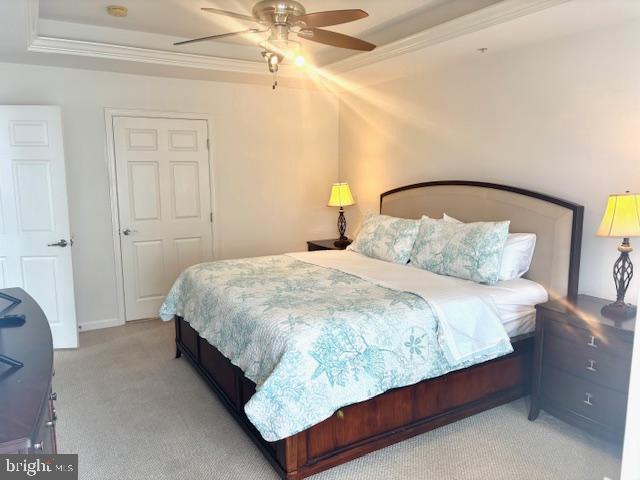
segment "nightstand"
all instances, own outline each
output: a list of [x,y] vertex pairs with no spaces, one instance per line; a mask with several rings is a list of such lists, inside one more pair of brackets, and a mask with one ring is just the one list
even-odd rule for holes
[[[338,247],[333,244],[338,239],[326,239],[324,240],[317,240],[307,241],[308,251],[329,250],[343,250],[347,247]],[[349,241],[349,245],[350,243],[353,241]]]
[[530,419],[535,421],[541,408],[563,420],[596,434],[618,441],[623,441],[634,331],[635,319],[619,322],[601,316],[600,309],[611,301],[580,294],[575,302],[553,301],[537,306],[535,347]]

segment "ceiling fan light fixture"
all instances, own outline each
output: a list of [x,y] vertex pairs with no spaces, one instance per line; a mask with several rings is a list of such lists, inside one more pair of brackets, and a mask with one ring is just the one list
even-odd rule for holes
[[304,56],[300,54],[298,54],[295,59],[295,63],[297,67],[302,68],[306,65],[306,60]]
[[279,65],[282,59],[280,55],[274,52],[266,50],[263,50],[262,53],[263,58],[266,60],[268,67],[270,73],[276,74],[279,69]]

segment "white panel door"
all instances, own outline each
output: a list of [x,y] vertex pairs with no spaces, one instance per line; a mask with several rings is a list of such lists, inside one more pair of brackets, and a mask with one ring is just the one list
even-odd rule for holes
[[0,106],[0,288],[11,287],[22,287],[37,301],[46,315],[50,324],[55,348],[77,348],[77,328],[75,312],[72,259],[65,174],[65,166],[60,108],[52,106]]
[[113,121],[122,262],[126,320],[156,317],[165,296],[180,272],[189,266],[211,260],[213,256],[212,239],[210,174],[207,140],[207,121],[159,118],[114,117]]

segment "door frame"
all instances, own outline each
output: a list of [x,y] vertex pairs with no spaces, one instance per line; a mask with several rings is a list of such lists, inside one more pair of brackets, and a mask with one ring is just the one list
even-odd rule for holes
[[114,130],[113,123],[115,117],[126,117],[164,119],[195,120],[204,120],[207,124],[209,176],[211,209],[213,220],[210,225],[212,236],[212,251],[215,260],[218,249],[218,236],[215,232],[219,232],[216,210],[214,174],[214,147],[216,143],[214,137],[214,116],[204,113],[191,113],[160,111],[154,111],[138,109],[123,109],[106,107],[104,111],[106,138],[106,159],[109,182],[109,189],[112,230],[112,237],[114,253],[115,280],[118,316],[116,325],[124,325],[126,321],[123,265],[120,232],[121,228],[119,214]]

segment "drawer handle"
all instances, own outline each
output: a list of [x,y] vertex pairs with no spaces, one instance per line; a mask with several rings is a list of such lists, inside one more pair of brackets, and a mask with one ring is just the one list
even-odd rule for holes
[[340,420],[344,419],[344,413],[342,409],[339,409],[336,413],[336,417]]
[[586,392],[585,394],[585,398],[583,402],[584,403],[589,406],[593,406],[592,400],[593,396],[591,393]]
[[597,348],[596,340],[595,336],[591,335],[590,338],[590,340],[587,345],[593,348]]
[[588,360],[588,363],[586,369],[589,371],[593,372],[597,372],[597,368],[596,370],[595,365],[596,362],[593,360]]

